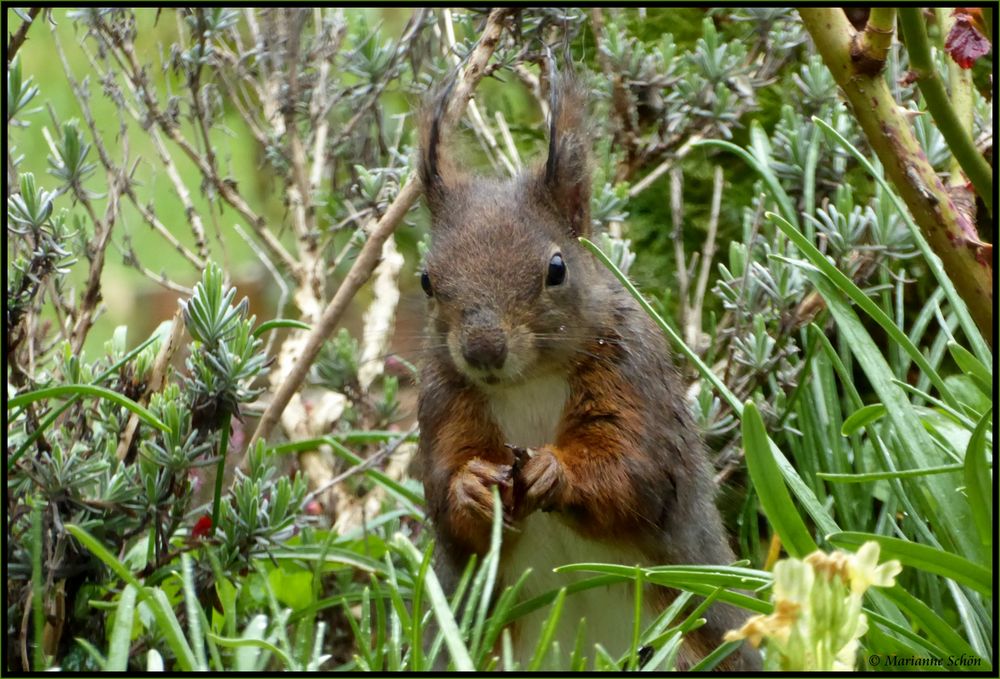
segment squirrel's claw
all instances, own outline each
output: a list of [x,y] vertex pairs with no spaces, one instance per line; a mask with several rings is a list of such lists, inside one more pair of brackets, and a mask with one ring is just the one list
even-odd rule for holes
[[513,491],[513,468],[509,465],[497,465],[475,458],[466,463],[462,470],[456,476],[453,483],[454,500],[457,506],[485,521],[492,522],[493,516],[493,501],[492,486],[497,485],[500,489],[505,518],[509,513],[508,504]]
[[520,470],[519,478],[523,488],[523,503],[521,514],[526,515],[537,509],[544,511],[558,509],[559,499],[562,494],[565,484],[565,474],[561,464],[553,453],[548,449],[526,451],[528,458]]

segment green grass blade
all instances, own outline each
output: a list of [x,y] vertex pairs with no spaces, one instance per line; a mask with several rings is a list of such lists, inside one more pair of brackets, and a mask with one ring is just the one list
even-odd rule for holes
[[290,319],[273,319],[260,324],[252,333],[253,338],[257,338],[268,331],[280,328],[294,328],[309,331],[311,326],[301,321]]
[[983,547],[982,558],[984,562],[992,556],[993,534],[992,474],[987,461],[986,448],[986,436],[992,425],[992,408],[984,413],[971,436],[966,453],[964,464],[964,475],[967,495],[971,512]]
[[855,433],[860,429],[881,419],[886,413],[886,409],[884,405],[879,403],[864,406],[858,409],[844,420],[841,429],[842,436],[849,436]]
[[[448,601],[433,570],[429,569],[426,573],[424,581],[431,605],[457,671],[474,671],[475,667],[473,663],[467,647],[462,639],[456,622]],[[423,556],[410,540],[401,534],[397,533],[392,540],[393,545],[398,548],[414,567],[423,562]]]
[[[884,404],[899,445],[893,447],[902,453],[898,466],[912,469],[938,466],[942,461],[929,434],[925,430],[906,395],[893,381],[895,377],[883,354],[882,348],[875,342],[840,290],[824,277],[813,272],[807,273],[827,303],[829,311],[836,321],[843,340],[867,376],[878,398]],[[945,475],[923,476],[920,483],[911,483],[912,494],[921,510],[921,518],[940,527],[938,540],[961,554],[978,554],[978,547],[966,529],[970,521],[968,504]]]
[[794,226],[787,220],[774,213],[766,213],[784,234],[790,238],[806,259],[871,318],[883,328],[889,336],[919,367],[950,406],[957,409],[959,405],[953,394],[924,355],[910,340],[906,334],[891,317],[887,314],[846,275],[835,266]]
[[197,662],[192,650],[185,639],[184,633],[164,592],[157,588],[145,588],[149,595],[149,603],[159,630],[163,635],[176,657],[179,667],[184,671],[194,671],[197,666]]
[[[32,444],[39,437],[52,425],[59,416],[80,399],[79,394],[68,399],[64,404],[54,409],[38,424],[37,428],[28,435],[25,440],[13,454],[9,456],[7,465],[9,471],[16,462]],[[94,379],[93,384],[98,385],[115,373],[124,365],[135,357],[158,338],[159,333],[154,331],[153,335],[122,357]]]
[[909,478],[931,475],[957,472],[962,470],[963,466],[959,464],[951,464],[919,469],[865,473],[827,473],[821,472],[817,473],[817,477],[828,481],[843,483],[859,483],[890,479]]
[[[107,566],[121,579],[141,592],[144,588],[143,584],[135,577],[127,567],[112,554],[95,538],[83,529],[73,524],[65,524],[66,530],[89,551]],[[141,595],[140,598],[145,599],[146,597]]]
[[[241,662],[251,671],[256,670],[256,660],[260,650],[264,650],[278,657],[284,667],[293,667],[293,661],[283,650],[274,644],[260,637],[256,637],[257,629],[250,630],[253,620],[246,630],[254,635],[236,639],[216,635],[208,631],[207,636],[219,646],[243,650],[248,649],[254,649],[251,653],[244,654],[245,660]],[[266,616],[257,616],[266,620]]]
[[202,613],[195,589],[193,569],[193,562],[189,554],[183,553],[181,557],[181,574],[190,643],[192,647],[198,671],[208,671],[208,665],[206,657],[201,623]]
[[[793,223],[798,223],[798,217],[793,202],[785,191],[780,182],[768,165],[746,150],[730,142],[713,139],[708,139],[694,142],[691,147],[705,146],[721,148],[738,156],[759,175],[778,204],[782,213]],[[758,125],[754,123],[752,134],[757,134],[760,130]]]
[[128,568],[104,547],[97,539],[81,528],[73,524],[65,524],[66,530],[96,557],[106,565],[121,579],[136,589],[139,600],[146,602],[154,616],[159,630],[164,636],[174,653],[180,668],[184,671],[193,671],[197,664],[194,654],[187,642],[183,632],[163,591],[157,588],[147,588],[130,572]]
[[840,547],[858,548],[865,542],[870,540],[879,543],[882,559],[898,559],[903,565],[945,577],[978,591],[988,597],[992,596],[992,575],[990,570],[949,552],[906,540],[868,533],[856,532],[842,532],[828,536],[828,540],[833,544]]
[[35,497],[31,512],[31,529],[32,543],[31,547],[32,579],[31,585],[32,595],[31,601],[33,628],[32,659],[32,669],[37,672],[47,669],[47,662],[43,645],[45,623],[44,600],[45,589],[42,559],[43,547],[43,515],[45,503],[41,498]]
[[950,655],[960,656],[964,654],[968,656],[976,656],[974,649],[956,632],[952,625],[943,619],[921,600],[908,593],[898,585],[881,591],[884,596],[895,604],[921,629],[926,633],[932,642],[939,646]]
[[110,637],[107,657],[104,666],[104,671],[123,672],[127,669],[127,663],[130,656],[131,636],[134,618],[137,591],[132,585],[126,585],[120,596]]
[[947,347],[953,359],[960,369],[967,374],[978,384],[985,394],[992,394],[993,384],[993,377],[991,367],[984,364],[980,361],[970,352],[960,345],[954,342],[949,342]]
[[558,592],[554,602],[543,626],[541,636],[536,646],[535,651],[527,669],[530,671],[538,671],[547,654],[550,650],[550,646],[557,626],[561,618],[564,603],[566,596],[566,588],[561,588]]
[[472,631],[470,646],[477,658],[489,649],[481,645],[485,630],[486,620],[499,566],[500,552],[502,541],[503,507],[498,486],[492,488],[494,507],[494,514],[492,523],[490,548],[484,558],[482,567],[485,576],[482,588],[478,593],[479,600]]
[[706,656],[690,668],[689,672],[709,672],[715,669],[717,665],[738,649],[744,641],[734,641],[723,643]]
[[[424,499],[421,494],[415,492],[395,481],[379,470],[375,469],[365,469],[364,474],[383,487],[391,494],[403,500],[417,516],[423,515],[420,507],[424,506]],[[331,447],[335,455],[355,465],[362,464],[363,460],[333,438],[324,436],[323,442]]]
[[801,558],[816,550],[817,546],[795,507],[779,469],[771,452],[769,438],[759,413],[753,402],[749,401],[744,406],[742,429],[746,463],[755,489],[765,514],[790,555]]
[[39,400],[54,398],[70,398],[80,395],[93,396],[110,401],[131,411],[148,424],[162,431],[169,431],[169,428],[149,411],[131,399],[110,389],[90,384],[70,384],[40,389],[21,394],[9,400],[7,404],[8,410],[15,407],[20,407]]

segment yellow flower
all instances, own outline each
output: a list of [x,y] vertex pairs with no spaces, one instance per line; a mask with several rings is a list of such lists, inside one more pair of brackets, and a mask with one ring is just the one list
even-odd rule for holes
[[855,594],[862,594],[870,587],[892,587],[895,583],[894,577],[903,570],[899,560],[891,560],[877,566],[880,549],[878,543],[869,540],[849,559],[847,568],[851,589]]
[[765,644],[765,664],[768,669],[846,671],[854,670],[859,640],[868,630],[867,618],[862,611],[862,595],[871,586],[886,587],[893,586],[895,576],[902,570],[899,562],[894,560],[878,566],[879,546],[874,542],[867,542],[854,554],[838,551],[827,554],[817,550],[803,559],[787,558],[775,563],[772,596],[774,608],[771,614],[753,616],[738,630],[727,632],[726,641],[745,639],[755,647]]

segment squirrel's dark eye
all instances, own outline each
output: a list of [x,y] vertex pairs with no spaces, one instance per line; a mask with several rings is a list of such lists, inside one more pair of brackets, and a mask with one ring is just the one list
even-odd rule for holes
[[546,286],[555,286],[559,285],[564,281],[566,274],[566,265],[560,253],[556,253],[551,257],[548,267],[546,282]]
[[433,291],[430,278],[428,273],[426,270],[421,272],[421,285],[424,291],[429,297],[433,295]]

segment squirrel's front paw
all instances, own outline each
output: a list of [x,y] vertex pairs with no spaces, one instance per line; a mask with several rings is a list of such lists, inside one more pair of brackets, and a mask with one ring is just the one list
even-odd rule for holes
[[479,458],[473,458],[467,462],[454,477],[451,485],[455,510],[461,511],[486,522],[493,522],[493,501],[492,486],[499,486],[504,516],[504,523],[510,525],[510,514],[509,507],[512,496],[513,470],[510,465],[497,464],[485,461]]
[[560,500],[566,484],[565,473],[561,464],[551,451],[543,449],[536,451],[521,467],[519,477],[521,488],[518,515],[523,517],[538,509],[548,511],[559,508]]

